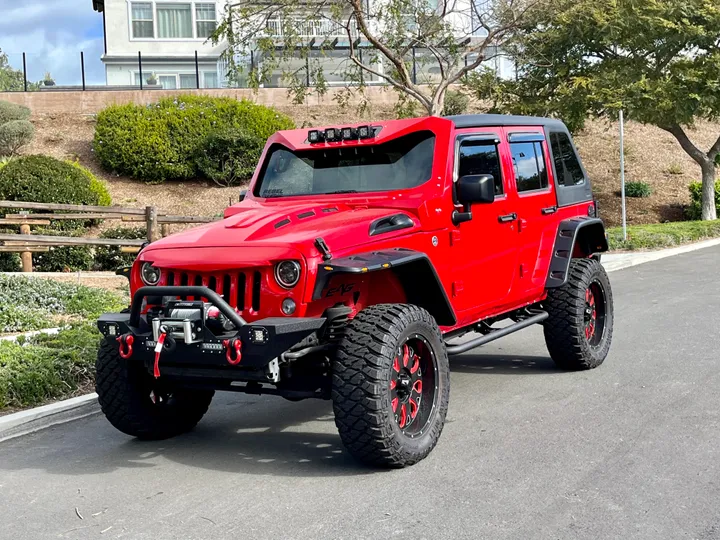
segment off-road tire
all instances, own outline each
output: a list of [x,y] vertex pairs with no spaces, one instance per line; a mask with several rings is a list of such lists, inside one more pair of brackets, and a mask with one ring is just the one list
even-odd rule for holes
[[[570,263],[567,283],[561,287],[550,289],[544,305],[549,315],[543,324],[546,344],[551,357],[559,368],[572,371],[593,369],[602,364],[608,354],[612,339],[613,327],[613,299],[611,287],[607,274],[599,261],[592,259],[573,259]],[[605,310],[602,333],[595,344],[586,336],[585,329],[586,292],[593,284],[604,293]]]
[[124,433],[141,439],[152,440],[166,439],[189,431],[198,423],[207,411],[214,394],[213,390],[197,390],[167,387],[162,391],[168,394],[167,402],[158,405],[152,402],[151,393],[156,385],[165,383],[156,382],[139,362],[121,358],[118,351],[118,344],[114,339],[106,338],[101,342],[96,363],[96,390],[103,413],[114,427]]
[[[400,304],[379,304],[363,310],[348,324],[338,345],[332,364],[332,398],[336,423],[342,442],[353,457],[365,464],[384,467],[399,468],[411,465],[425,458],[436,445],[444,425],[448,407],[450,388],[448,357],[442,336],[435,320],[426,310],[412,305]],[[391,379],[398,349],[409,339],[416,339],[420,336],[434,362],[434,392],[431,406],[422,413],[428,417],[420,431],[409,436],[400,428],[391,404]]]

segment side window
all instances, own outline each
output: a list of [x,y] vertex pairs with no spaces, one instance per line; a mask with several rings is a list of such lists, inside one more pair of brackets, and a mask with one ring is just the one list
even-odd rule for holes
[[548,186],[548,179],[541,142],[517,142],[515,143],[510,143],[510,148],[515,174],[518,192],[522,192],[543,189]]
[[493,176],[495,187],[495,196],[504,194],[502,177],[497,147],[494,142],[486,140],[467,140],[461,142],[459,152],[458,176],[489,174]]
[[584,174],[572,144],[567,134],[560,132],[551,132],[550,139],[557,179],[558,184],[562,186],[570,186],[579,185],[584,183]]

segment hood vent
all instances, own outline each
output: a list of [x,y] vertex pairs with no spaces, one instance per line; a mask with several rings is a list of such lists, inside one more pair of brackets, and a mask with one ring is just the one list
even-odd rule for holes
[[339,208],[335,207],[326,207],[328,208],[323,208],[322,211],[324,213],[328,213],[337,212]]
[[314,211],[312,210],[308,210],[310,211],[303,212],[297,215],[298,220],[299,219],[303,219],[314,216],[316,215]]
[[275,229],[278,229],[291,223],[291,220],[288,218],[286,218],[276,223],[274,226]]

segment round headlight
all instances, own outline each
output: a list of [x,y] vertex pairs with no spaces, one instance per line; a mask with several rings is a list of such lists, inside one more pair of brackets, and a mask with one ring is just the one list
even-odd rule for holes
[[301,269],[300,265],[297,261],[287,260],[278,263],[275,268],[275,276],[277,281],[282,287],[291,288],[297,284],[300,278]]
[[150,263],[145,261],[141,267],[140,273],[143,282],[148,285],[155,285],[159,282],[161,275],[161,271]]

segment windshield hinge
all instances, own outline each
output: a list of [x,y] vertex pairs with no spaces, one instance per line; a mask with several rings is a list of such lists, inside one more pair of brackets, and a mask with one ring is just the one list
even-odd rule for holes
[[332,256],[329,248],[322,237],[315,238],[315,245],[322,255],[324,261],[331,260]]

